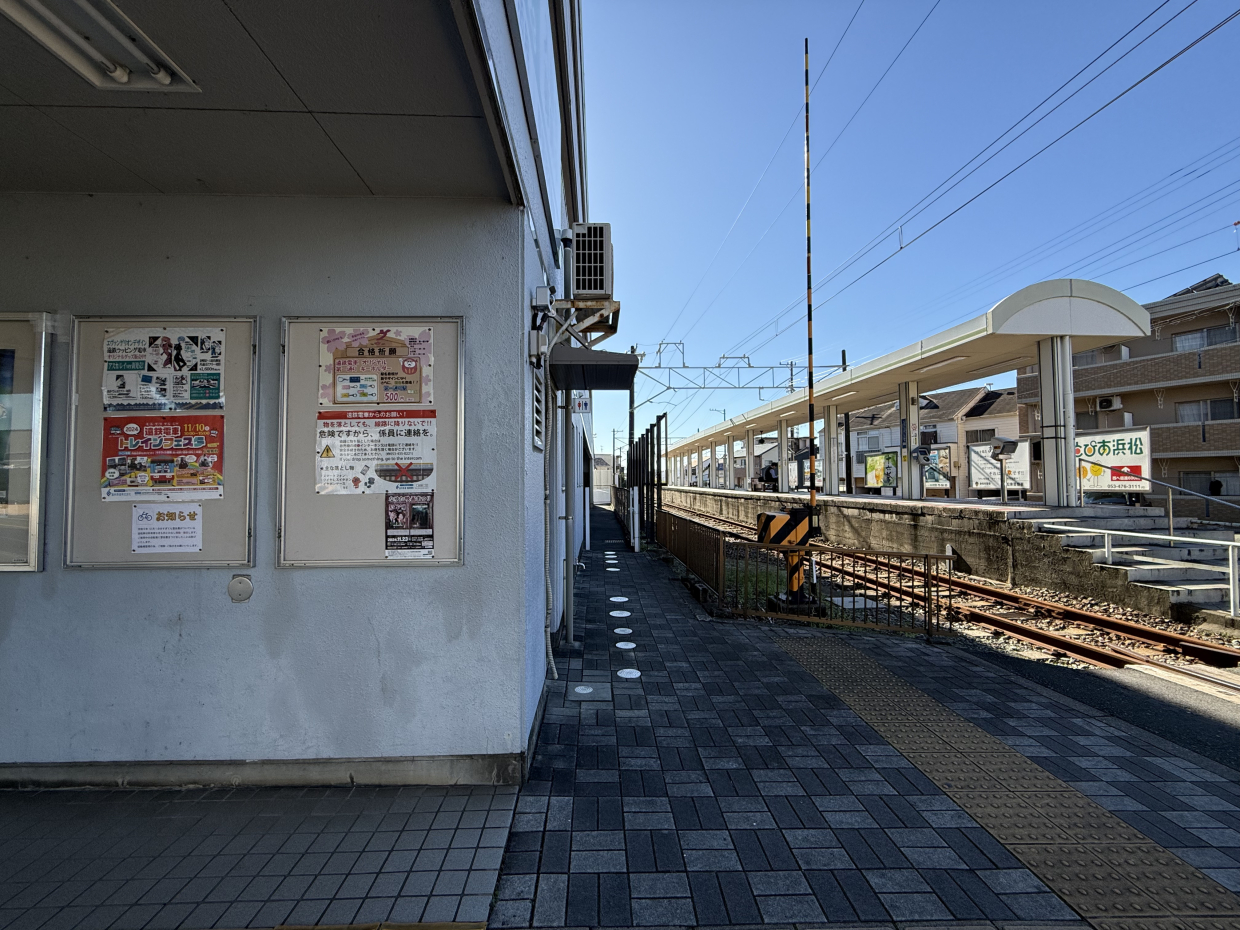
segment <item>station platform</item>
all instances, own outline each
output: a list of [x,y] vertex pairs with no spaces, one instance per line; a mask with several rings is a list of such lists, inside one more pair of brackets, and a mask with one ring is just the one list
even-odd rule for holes
[[[1130,537],[1113,537],[1112,564],[1103,564],[1105,544],[1101,531],[1166,534],[1170,528],[1163,507],[1096,505],[1054,508],[1040,503],[934,498],[911,500],[867,494],[851,495],[819,495],[823,533],[828,542],[848,548],[911,552],[956,553],[956,570],[1005,583],[1051,589],[1078,596],[1095,598],[1158,617],[1236,625],[1228,616],[1227,550],[1211,543],[1235,539],[1237,526],[1201,523],[1186,517],[1175,517],[1175,536],[1200,541],[1198,550],[1190,554],[1166,542]],[[740,527],[755,527],[759,512],[807,506],[809,494],[669,487],[661,489],[664,505],[722,520]],[[1078,528],[1045,530],[1046,526]]]
[[491,918],[491,927],[806,925],[965,927],[1224,928],[1240,925],[1240,773],[962,652],[916,639],[709,619],[656,557],[626,552],[612,514],[596,510],[577,600],[579,642],[561,651],[561,680],[552,683],[530,779],[520,792]]

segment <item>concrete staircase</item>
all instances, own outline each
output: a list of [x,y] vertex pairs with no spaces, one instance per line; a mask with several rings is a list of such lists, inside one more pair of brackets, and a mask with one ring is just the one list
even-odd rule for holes
[[[1166,591],[1172,604],[1191,611],[1229,611],[1228,549],[1210,542],[1220,540],[1233,541],[1238,537],[1235,532],[1189,518],[1175,518],[1174,536],[1184,543],[1112,536],[1111,566],[1125,573],[1129,583]],[[1088,552],[1094,563],[1107,563],[1105,537],[1091,530],[1132,531],[1166,536],[1169,524],[1161,507],[1109,508],[1109,514],[1094,506],[1087,515],[1068,510],[1052,521],[1043,514],[1017,517],[1033,523],[1038,531],[1055,534],[1063,546]]]

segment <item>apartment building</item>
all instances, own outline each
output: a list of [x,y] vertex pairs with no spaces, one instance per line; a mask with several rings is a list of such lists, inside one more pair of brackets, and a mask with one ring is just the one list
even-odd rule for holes
[[[1077,431],[1149,426],[1153,477],[1202,494],[1214,493],[1232,503],[1240,503],[1240,343],[1235,315],[1240,305],[1240,286],[1217,274],[1163,300],[1145,305],[1153,323],[1151,335],[1075,355],[1073,374]],[[1031,366],[1018,374],[1017,398],[1020,402],[1021,435],[1033,438],[1039,434],[1037,367]],[[1176,501],[1177,514],[1205,516],[1206,502],[1186,495]],[[1209,516],[1240,523],[1240,510],[1214,505]],[[1034,464],[1034,491],[1040,490],[1040,469]]]

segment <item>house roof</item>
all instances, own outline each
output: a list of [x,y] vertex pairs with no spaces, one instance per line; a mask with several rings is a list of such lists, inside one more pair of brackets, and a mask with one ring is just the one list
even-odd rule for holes
[[987,391],[983,397],[971,408],[965,414],[965,418],[975,418],[987,416],[998,416],[1016,414],[1018,406],[1017,397],[1015,389],[1005,391]]
[[1174,297],[1179,297],[1214,289],[1221,287],[1231,286],[1233,284],[1228,279],[1221,274],[1217,273],[1169,296]]

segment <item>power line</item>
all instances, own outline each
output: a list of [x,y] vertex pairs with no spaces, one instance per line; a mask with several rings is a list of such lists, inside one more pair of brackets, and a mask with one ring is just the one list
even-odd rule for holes
[[[797,111],[772,155],[743,204],[697,283],[682,307],[673,319],[662,339],[666,340],[703,283],[736,226],[771,167],[796,124],[804,109],[803,104]],[[865,2],[861,0],[814,83],[815,88],[825,73]]]
[[1213,257],[1175,270],[1175,271],[1126,286],[1121,290],[1128,290],[1145,285],[1199,266],[1223,259],[1229,256],[1240,254],[1240,250],[1232,249]]
[[[1032,115],[1067,86],[1142,25],[1166,5],[1171,0],[1163,0],[1163,2],[1117,39],[1069,78],[1061,84],[1041,101],[1023,115],[1002,133],[968,160],[959,168],[907,210],[861,249],[856,252],[847,260],[822,279],[820,283],[824,283],[857,260],[870,252],[875,247],[890,235],[903,220],[909,217],[910,213],[925,203],[927,207],[956,186],[967,177],[999,153],[993,153],[986,161],[976,167],[966,175],[962,177],[936,197],[930,203],[926,203],[927,199],[931,197],[970,165]],[[1138,47],[1184,12],[1188,7],[1193,5],[1197,0],[1192,0],[1189,4],[1169,19],[1109,65],[1101,72],[1050,111],[1037,121],[1039,122],[1048,116],[1078,93],[1116,64]],[[755,336],[770,324],[765,324],[731,347],[728,351],[732,352]],[[775,316],[777,320],[784,313],[793,308],[799,303],[801,298],[799,296]],[[784,209],[791,203],[797,192],[795,190]],[[1008,145],[1017,140],[1013,139],[1009,141]],[[769,343],[769,339],[761,345]],[[1026,133],[1032,126],[1025,129]],[[818,164],[822,163],[820,158]],[[1020,135],[1024,135],[1023,131]],[[1016,138],[1020,138],[1019,134]]]

